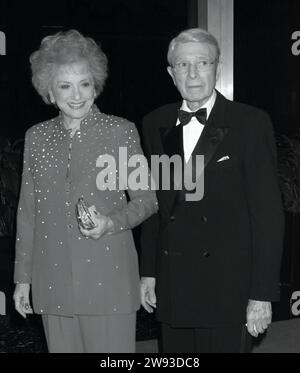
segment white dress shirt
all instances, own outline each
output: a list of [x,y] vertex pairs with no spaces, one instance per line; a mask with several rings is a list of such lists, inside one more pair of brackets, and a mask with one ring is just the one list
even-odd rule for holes
[[[183,126],[183,143],[185,162],[189,162],[188,161],[199,139],[203,129],[204,125],[200,123],[196,117],[192,117],[189,123]],[[216,97],[216,91],[214,90],[212,95],[206,103],[198,109],[202,108],[206,108],[207,112],[207,120],[215,103]],[[189,108],[186,101],[184,99],[182,105],[180,109],[189,112],[193,112]],[[177,119],[176,126],[180,124],[179,119]]]

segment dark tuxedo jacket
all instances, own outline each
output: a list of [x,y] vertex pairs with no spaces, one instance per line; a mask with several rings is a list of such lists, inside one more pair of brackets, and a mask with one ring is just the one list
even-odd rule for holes
[[[284,224],[281,197],[278,186],[276,167],[276,151],[271,122],[267,114],[260,110],[246,105],[229,101],[218,92],[215,104],[193,153],[204,155],[204,197],[199,201],[188,202],[181,198],[183,192],[174,190],[157,190],[159,212],[142,224],[140,264],[141,276],[156,277],[157,316],[160,321],[166,322],[176,327],[210,327],[246,321],[247,300],[275,301],[279,299],[279,276],[282,248]],[[148,156],[166,154],[170,156],[176,154],[183,156],[182,135],[182,126],[176,126],[177,111],[182,103],[165,105],[144,117],[143,130],[144,150]],[[225,161],[217,162],[224,157]]]

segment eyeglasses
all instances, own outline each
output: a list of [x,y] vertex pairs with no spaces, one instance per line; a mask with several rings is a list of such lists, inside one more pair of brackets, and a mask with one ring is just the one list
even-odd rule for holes
[[173,68],[175,72],[176,73],[180,74],[187,73],[191,65],[195,66],[198,72],[202,72],[209,71],[215,63],[216,62],[215,60],[211,61],[207,60],[202,60],[195,63],[185,62],[181,62],[174,64]]

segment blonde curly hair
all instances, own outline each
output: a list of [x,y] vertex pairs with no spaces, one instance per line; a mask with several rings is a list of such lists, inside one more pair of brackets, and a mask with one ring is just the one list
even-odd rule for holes
[[91,37],[84,37],[81,33],[76,30],[70,30],[65,32],[59,32],[53,35],[49,35],[42,39],[41,45],[39,49],[31,54],[30,59],[32,75],[32,82],[35,89],[47,104],[50,104],[49,88],[54,77],[55,67],[81,61],[86,61],[90,72],[93,78],[97,98],[102,91],[108,74],[107,62],[107,58],[99,45]]

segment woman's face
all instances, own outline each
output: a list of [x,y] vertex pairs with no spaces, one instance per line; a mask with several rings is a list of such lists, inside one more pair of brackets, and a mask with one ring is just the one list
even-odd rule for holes
[[56,103],[56,104],[62,112],[66,120],[81,120],[87,115],[92,105],[93,105],[96,93],[92,76],[85,61],[81,61],[59,66],[56,68],[49,93],[51,101]]

